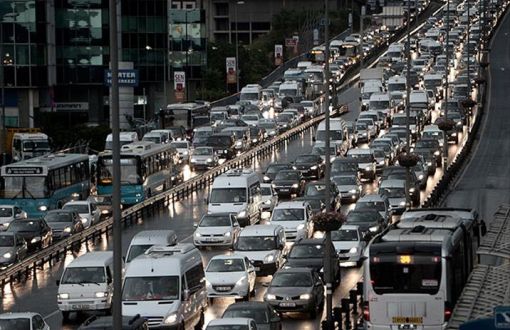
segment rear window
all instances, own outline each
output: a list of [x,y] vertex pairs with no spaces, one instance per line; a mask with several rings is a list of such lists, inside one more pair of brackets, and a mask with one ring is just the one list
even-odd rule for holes
[[390,255],[386,256],[374,256],[370,258],[370,274],[372,286],[376,294],[397,293],[408,293],[435,294],[438,292],[441,280],[441,258],[437,256],[399,255]]
[[241,309],[227,309],[224,314],[222,318],[250,318],[254,320],[258,324],[265,324],[269,323],[268,317],[264,310],[256,308],[245,308]]

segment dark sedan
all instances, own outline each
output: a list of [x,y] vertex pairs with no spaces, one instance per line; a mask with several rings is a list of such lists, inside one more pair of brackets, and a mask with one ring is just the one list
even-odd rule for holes
[[271,183],[274,179],[276,177],[277,173],[283,170],[292,170],[292,165],[287,163],[283,164],[280,164],[276,163],[274,164],[270,164],[263,173],[263,182],[266,183]]
[[325,164],[323,159],[318,155],[310,154],[312,155],[301,155],[297,157],[294,161],[293,165],[293,169],[299,170],[304,178],[312,178],[319,179],[323,176]]
[[208,137],[205,146],[212,147],[214,151],[220,158],[231,159],[236,155],[235,148],[234,149],[235,143],[234,138],[232,134],[226,133],[217,133]]
[[305,181],[302,177],[300,172],[295,170],[284,170],[278,172],[275,177],[272,183],[273,188],[277,193],[279,197],[282,196],[301,195],[304,187]]
[[83,231],[84,228],[79,215],[76,211],[66,210],[52,210],[47,213],[44,218],[48,225],[53,231],[53,239],[57,240],[65,238],[77,233]]
[[[306,184],[304,191],[304,197],[317,197],[321,198],[324,204],[327,205],[326,196],[326,186],[325,182],[310,182]],[[330,210],[335,211],[339,210],[341,206],[340,195],[339,197],[339,192],[335,184],[332,182],[330,186],[330,192],[329,196],[330,200],[329,199]]]
[[6,232],[2,232],[0,235],[0,269],[3,269],[25,258],[27,254],[27,244],[23,237],[15,233]]
[[21,236],[25,239],[28,245],[28,249],[31,251],[45,248],[52,244],[52,231],[51,229],[43,218],[39,218],[37,219],[19,219],[12,221],[7,231],[16,233]]
[[442,163],[442,149],[439,143],[436,139],[422,139],[417,141],[415,145],[414,150],[418,151],[422,150],[424,151],[428,151],[431,153],[433,153],[437,167],[440,167]]
[[374,209],[366,209],[364,208],[362,209],[353,210],[347,215],[346,224],[351,225],[357,225],[364,236],[369,237],[374,235],[382,231],[386,227],[385,221],[380,212]]

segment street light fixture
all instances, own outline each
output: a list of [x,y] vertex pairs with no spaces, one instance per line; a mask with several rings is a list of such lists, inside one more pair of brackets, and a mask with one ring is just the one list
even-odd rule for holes
[[[168,100],[167,89],[167,61],[168,59],[166,51],[160,51],[163,55],[164,75],[163,81],[164,97],[163,107],[166,109]],[[145,48],[147,51],[151,51],[153,50],[157,51],[159,50],[153,49],[150,45],[146,45]]]
[[242,0],[238,0],[235,4],[235,11],[236,31],[236,37],[235,41],[236,55],[236,90],[238,93],[240,89],[239,78],[239,61],[238,42],[238,20],[237,9],[238,5],[243,5],[246,3]]

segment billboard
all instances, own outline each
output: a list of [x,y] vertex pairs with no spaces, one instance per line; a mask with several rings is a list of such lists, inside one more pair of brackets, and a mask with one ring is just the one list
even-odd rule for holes
[[175,71],[174,74],[174,89],[176,101],[180,102],[185,100],[185,95],[186,81],[185,72],[183,71]]
[[227,84],[236,84],[237,80],[236,63],[236,58],[234,57],[227,57],[226,60],[226,70],[227,80]]
[[275,55],[275,65],[278,66],[282,64],[283,62],[283,45],[279,44],[275,44],[274,57]]

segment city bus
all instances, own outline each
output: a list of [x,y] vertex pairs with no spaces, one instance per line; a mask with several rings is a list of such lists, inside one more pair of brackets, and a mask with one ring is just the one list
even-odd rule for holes
[[355,63],[357,60],[359,53],[359,43],[355,41],[344,41],[340,46],[338,52],[339,58],[345,58],[349,59],[351,63]]
[[466,247],[466,238],[464,230],[459,226],[452,230],[448,229],[427,228],[420,225],[415,227],[402,229],[394,227],[382,233],[371,241],[364,254],[364,298],[363,315],[366,329],[445,329],[451,316],[455,304],[469,276],[469,267],[474,263],[473,256]]
[[[176,149],[169,144],[156,144],[152,142],[144,141],[124,145],[121,149],[120,159],[121,203],[125,205],[132,205],[140,202],[149,197],[162,192],[171,187],[176,180],[178,173],[178,155]],[[111,152],[104,152],[99,154],[97,164],[97,191],[98,195],[112,195],[113,174],[112,157]]]
[[36,217],[43,216],[48,210],[60,208],[68,201],[87,198],[90,191],[89,157],[85,154],[70,154],[56,153],[21,161],[1,167],[0,192],[0,204],[15,205],[26,211],[29,217]]

